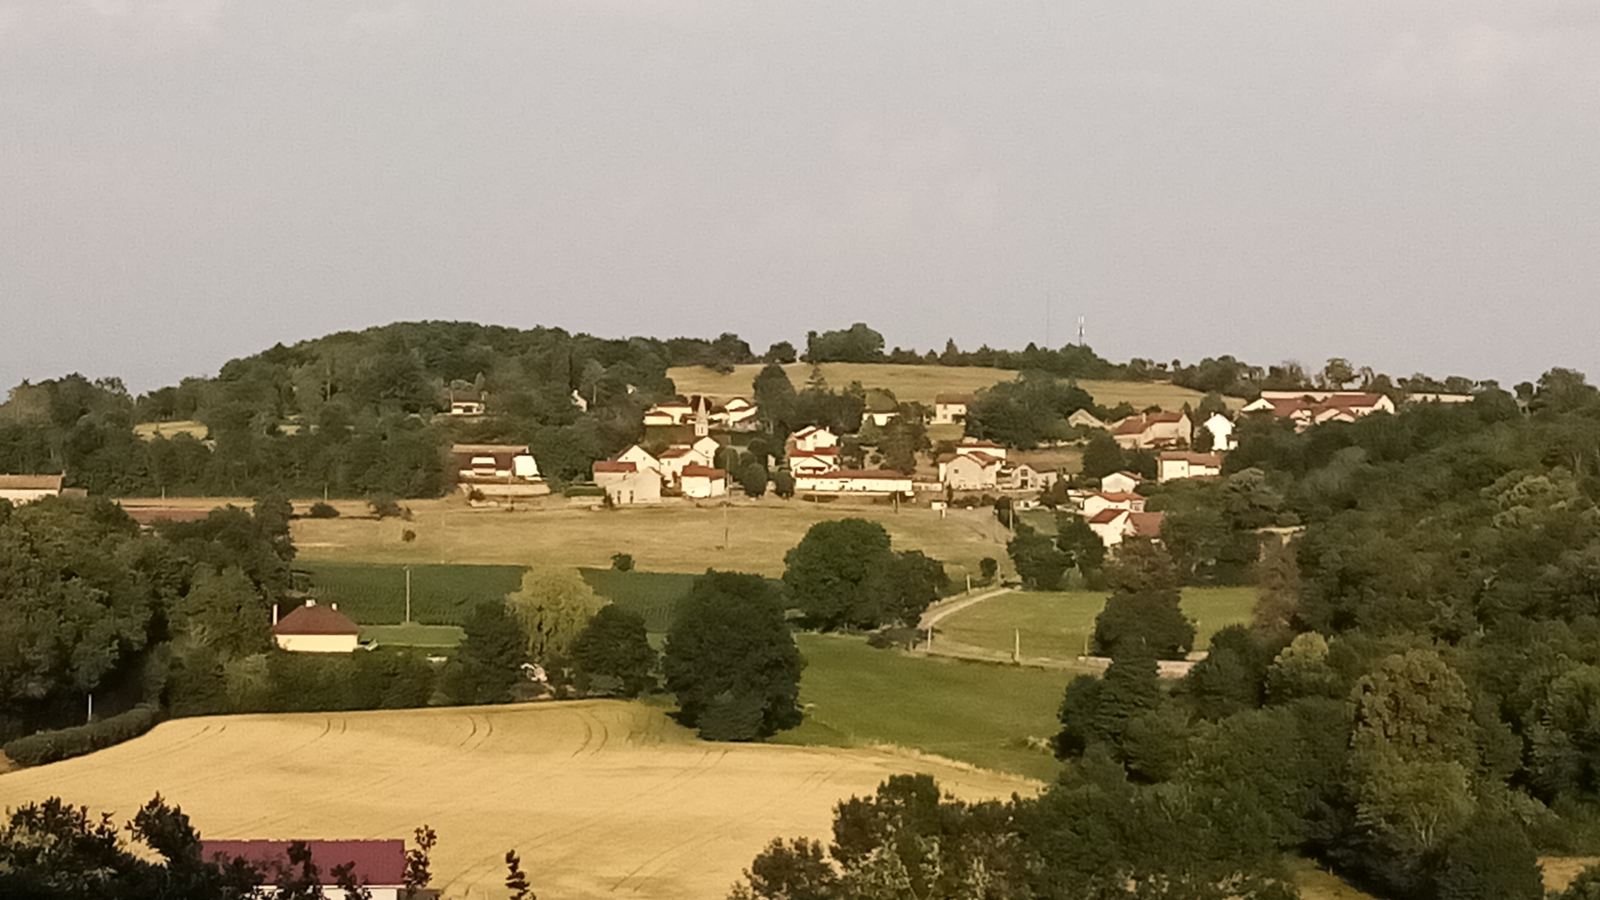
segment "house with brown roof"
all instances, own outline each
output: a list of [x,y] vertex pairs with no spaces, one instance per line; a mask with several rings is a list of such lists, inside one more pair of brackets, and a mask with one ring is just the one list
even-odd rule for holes
[[1124,470],[1116,472],[1101,478],[1101,490],[1110,493],[1133,493],[1142,479],[1138,475]]
[[815,426],[806,426],[792,433],[785,443],[786,453],[796,450],[812,452],[838,446],[839,438],[828,429]]
[[351,619],[339,612],[336,603],[328,606],[318,605],[315,600],[307,600],[304,606],[295,608],[272,626],[275,644],[281,649],[293,652],[334,653],[348,653],[357,649],[360,629]]
[[1120,446],[1127,449],[1188,446],[1192,438],[1192,426],[1188,415],[1180,411],[1147,413],[1130,416],[1114,424],[1110,430],[1111,434]]
[[695,463],[682,468],[678,482],[678,486],[684,497],[695,499],[705,499],[726,496],[728,492],[727,474],[724,470]]
[[954,445],[954,452],[958,454],[981,453],[1003,460],[1007,459],[1009,450],[1005,446],[991,441],[968,437]]
[[968,408],[976,400],[973,394],[949,393],[936,394],[931,424],[960,424],[964,423],[968,414]]
[[1313,425],[1336,421],[1349,422],[1379,412],[1395,413],[1395,405],[1387,395],[1368,392],[1336,391],[1263,391],[1258,399],[1245,406],[1242,413],[1268,413],[1276,417],[1293,419],[1297,431],[1303,431]]
[[15,504],[29,503],[43,498],[61,495],[64,475],[0,475],[0,499],[8,500]]
[[1176,479],[1216,477],[1221,476],[1222,464],[1222,455],[1213,453],[1199,453],[1184,451],[1164,451],[1157,457],[1158,473],[1158,484]]
[[1101,539],[1107,549],[1112,549],[1130,537],[1148,538],[1159,541],[1164,512],[1135,512],[1124,509],[1105,508],[1087,519],[1089,526]]
[[661,499],[662,477],[657,468],[629,460],[619,459],[594,462],[592,469],[594,483],[603,489],[612,504],[617,506],[659,503]]
[[943,454],[937,460],[940,483],[953,490],[992,490],[997,488],[1000,471],[1006,462],[1001,458],[976,450],[968,452]]
[[835,471],[840,468],[838,448],[830,446],[811,451],[795,449],[789,451],[787,457],[787,465],[791,474],[797,477],[804,475],[815,475]]
[[[405,895],[406,852],[404,841],[399,839],[373,840],[303,840],[324,880],[331,883],[333,868],[349,864],[356,882],[365,886],[372,900],[398,900]],[[288,856],[290,840],[208,840],[201,841],[201,858],[206,861],[226,865],[240,859],[262,874],[269,885],[285,874],[293,874]],[[326,900],[345,897],[345,892],[329,883],[322,886],[321,893]],[[274,889],[268,888],[262,896],[270,898]]]

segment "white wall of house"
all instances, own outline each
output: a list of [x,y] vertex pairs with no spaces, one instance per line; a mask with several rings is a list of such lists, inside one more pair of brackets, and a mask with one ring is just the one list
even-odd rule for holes
[[702,475],[686,476],[682,479],[681,488],[684,496],[695,499],[706,499],[725,496],[727,492],[727,481],[725,477],[717,478]]
[[1212,434],[1212,452],[1227,452],[1236,448],[1237,442],[1234,436],[1235,427],[1232,421],[1220,414],[1214,414],[1201,426]]
[[1108,475],[1101,479],[1101,487],[1103,491],[1110,493],[1130,493],[1134,492],[1139,482],[1133,477],[1127,474],[1119,472]]
[[956,454],[953,459],[940,463],[940,480],[948,487],[955,490],[974,490],[993,489],[997,487],[997,475],[1000,467],[998,462],[985,463],[971,456],[963,454]]
[[866,477],[858,475],[850,476],[831,473],[819,475],[796,476],[796,491],[820,493],[856,493],[911,494],[913,490],[913,481],[911,477],[892,473]]
[[341,635],[313,634],[304,635],[278,634],[274,636],[277,647],[292,652],[327,653],[350,653],[358,648],[358,636],[353,634]]
[[56,489],[39,488],[41,489],[0,489],[0,499],[8,500],[17,505],[28,503],[47,497],[59,495],[60,491]]

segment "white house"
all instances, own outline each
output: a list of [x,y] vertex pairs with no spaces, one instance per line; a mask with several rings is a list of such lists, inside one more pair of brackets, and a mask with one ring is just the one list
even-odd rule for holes
[[[325,880],[333,881],[329,874],[334,867],[350,864],[355,881],[364,885],[373,900],[398,900],[405,895],[406,853],[405,842],[399,839],[359,840],[312,840],[303,841]],[[288,856],[289,840],[208,840],[201,841],[201,858],[207,862],[227,864],[241,858],[264,875],[269,885],[281,875],[293,874]],[[343,900],[346,892],[330,883],[320,887],[321,896],[327,900]],[[261,896],[270,898],[277,889],[265,888]]]
[[1113,493],[1101,491],[1092,493],[1083,499],[1083,515],[1091,519],[1107,508],[1133,512],[1143,512],[1145,508],[1146,498],[1135,493]]
[[1164,451],[1158,457],[1158,484],[1177,479],[1221,476],[1222,458],[1219,454],[1176,451]]
[[287,652],[346,653],[354,651],[358,647],[359,626],[337,610],[337,604],[319,607],[314,600],[307,600],[305,605],[294,609],[273,625],[272,631],[276,645]]
[[1002,466],[997,476],[997,487],[1002,490],[1021,491],[1042,490],[1048,488],[1059,480],[1059,473],[1052,471],[1039,471],[1024,463],[1011,464],[1007,463]]
[[953,490],[980,490],[997,488],[999,474],[1004,463],[1003,459],[981,452],[943,454],[937,459],[940,483]]
[[660,503],[662,480],[660,472],[654,467],[643,466],[631,461],[610,460],[593,463],[593,476],[595,483],[603,489],[612,504],[616,506],[654,503]]
[[450,406],[450,415],[455,416],[482,416],[486,410],[485,404],[480,400],[462,400],[452,399]]
[[727,476],[724,470],[698,464],[691,464],[682,470],[679,480],[680,489],[685,497],[696,499],[705,499],[726,496],[728,492]]
[[682,444],[671,446],[657,458],[659,472],[666,481],[675,483],[679,480],[684,469],[692,465],[709,466],[714,462],[713,457],[694,445]]
[[0,499],[8,500],[15,504],[28,503],[45,497],[58,496],[62,493],[63,475],[0,475]]
[[1088,518],[1088,524],[1109,550],[1130,537],[1143,537],[1159,540],[1164,513],[1132,512],[1128,510],[1107,508]]
[[882,470],[838,470],[824,474],[796,476],[796,491],[802,493],[825,494],[898,495],[910,497],[914,490],[912,477],[897,472]]
[[639,445],[635,444],[611,458],[610,462],[627,463],[633,464],[640,470],[648,469],[660,472],[660,464],[658,460]]
[[1135,449],[1156,447],[1187,446],[1192,438],[1192,427],[1188,414],[1180,412],[1156,412],[1131,416],[1116,423],[1110,430],[1113,437],[1123,449]]
[[1120,471],[1101,478],[1101,490],[1110,493],[1133,493],[1141,480],[1137,475],[1126,471]]
[[1211,448],[1212,452],[1227,452],[1237,448],[1237,441],[1234,436],[1235,428],[1234,423],[1227,417],[1219,413],[1215,413],[1200,426],[1211,434],[1212,443]]
[[941,393],[936,395],[933,414],[931,424],[963,424],[968,414],[968,408],[975,398],[970,394]]
[[827,429],[814,426],[807,426],[791,434],[786,444],[786,448],[790,450],[798,450],[810,452],[832,447],[836,447],[839,443],[839,438]]
[[839,469],[839,454],[836,447],[828,447],[812,451],[796,449],[788,451],[787,464],[791,474],[796,476],[821,474]]

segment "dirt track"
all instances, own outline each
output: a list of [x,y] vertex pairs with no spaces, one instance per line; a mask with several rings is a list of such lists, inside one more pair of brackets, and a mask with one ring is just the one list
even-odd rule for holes
[[441,838],[434,855],[436,884],[457,900],[503,896],[503,851],[516,847],[539,895],[549,897],[720,898],[759,849],[774,836],[829,838],[832,805],[853,794],[865,794],[894,772],[928,772],[959,797],[976,798],[1033,792],[1036,783],[886,751],[702,743],[655,708],[620,702],[588,701],[572,704],[330,714],[266,715],[185,719],[165,723],[143,738],[76,760],[0,775],[0,804],[9,807],[54,794],[124,820],[157,790],[188,812],[204,836],[216,838],[406,838],[417,824],[432,824]]

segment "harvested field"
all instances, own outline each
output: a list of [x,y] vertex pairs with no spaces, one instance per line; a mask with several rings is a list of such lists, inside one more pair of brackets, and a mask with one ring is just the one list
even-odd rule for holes
[[[472,509],[460,498],[406,502],[414,513],[412,521],[341,518],[295,520],[292,532],[302,560],[399,563],[464,563],[517,566],[539,565],[607,569],[614,552],[630,552],[641,571],[701,574],[709,567],[778,576],[784,569],[783,557],[815,522],[853,516],[882,522],[898,549],[917,549],[946,562],[952,578],[961,579],[967,570],[976,575],[978,559],[1004,556],[1004,537],[990,510],[951,510],[945,518],[925,507],[906,507],[897,512],[889,505],[854,502],[817,504],[768,498],[757,500],[734,499],[725,508],[697,508],[686,501],[654,507],[604,511],[556,499],[516,509]],[[417,534],[412,543],[401,540],[405,529]]]
[[[901,402],[916,401],[931,406],[938,393],[971,393],[1018,377],[1018,371],[977,367],[949,367],[934,365],[824,363],[820,368],[830,388],[839,390],[858,380],[864,387],[890,390]],[[1177,410],[1186,402],[1196,407],[1204,394],[1167,383],[1081,380],[1077,383],[1092,395],[1101,406],[1112,407],[1126,400],[1138,410],[1157,404],[1164,409]],[[753,380],[763,365],[734,366],[734,372],[724,375],[701,366],[669,368],[667,373],[681,394],[706,394],[716,397],[750,396]],[[805,388],[814,366],[796,362],[783,367],[797,389]],[[1243,407],[1244,400],[1225,398],[1231,409]]]
[[455,899],[503,897],[503,851],[517,848],[539,896],[573,898],[625,896],[668,900],[721,897],[766,842],[776,836],[831,837],[831,807],[842,798],[869,793],[892,773],[928,772],[959,797],[974,799],[1033,793],[1037,782],[881,750],[703,743],[648,704],[585,700],[566,704],[327,714],[261,715],[184,719],[166,722],[144,737],[85,757],[0,775],[0,804],[9,807],[53,795],[125,818],[158,791],[185,810],[205,838],[406,838],[422,822],[433,826],[441,838],[433,856],[436,885]]

